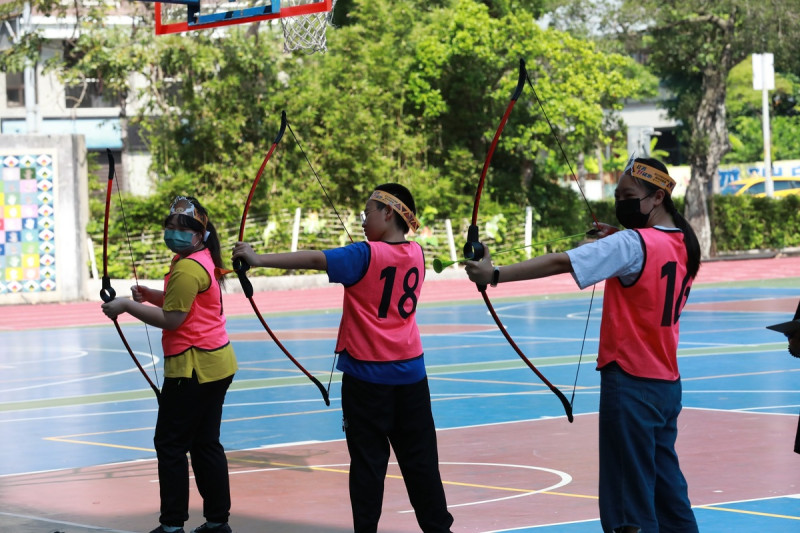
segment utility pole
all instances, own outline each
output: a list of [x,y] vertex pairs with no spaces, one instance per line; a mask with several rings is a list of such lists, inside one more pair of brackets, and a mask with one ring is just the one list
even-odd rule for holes
[[[24,86],[24,99],[26,111],[26,125],[28,134],[37,134],[40,132],[39,123],[39,115],[38,104],[36,100],[36,64],[27,59],[23,74]],[[31,13],[32,11],[30,2],[25,2],[23,8],[21,34],[21,38],[31,33],[32,29],[31,22]]]
[[771,142],[768,99],[768,90],[775,90],[774,73],[773,54],[769,53],[752,55],[753,73],[753,90],[762,90],[762,122],[764,153],[765,179],[765,188],[766,196],[772,198],[774,195],[774,186],[772,178],[771,165]]

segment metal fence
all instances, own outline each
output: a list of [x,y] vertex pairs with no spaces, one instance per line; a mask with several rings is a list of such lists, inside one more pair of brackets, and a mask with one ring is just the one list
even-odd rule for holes
[[[350,235],[357,242],[364,239],[359,212],[341,212],[342,221],[333,213],[313,211],[304,211],[298,208],[294,211],[281,211],[269,216],[253,216],[248,218],[245,239],[260,253],[306,250],[322,250],[350,244]],[[420,243],[425,253],[426,267],[430,269],[435,258],[454,261],[459,260],[470,220],[465,219],[438,219],[424,221],[418,233],[409,235],[409,239]],[[173,254],[165,247],[161,231],[129,236],[131,254],[126,243],[114,243],[118,254],[131,255],[134,257],[118,258],[120,262],[135,263],[137,277],[145,279],[160,279],[165,273]],[[480,232],[482,241],[493,249],[530,246],[534,233],[531,209],[527,209],[495,215],[482,222]],[[239,229],[238,225],[234,227],[217,227],[225,260],[237,239]],[[101,236],[93,236],[89,238],[94,245],[92,272],[96,277],[96,265],[99,261]],[[286,271],[264,268],[258,275],[285,275]],[[521,258],[530,255],[530,248],[525,248],[516,255]]]

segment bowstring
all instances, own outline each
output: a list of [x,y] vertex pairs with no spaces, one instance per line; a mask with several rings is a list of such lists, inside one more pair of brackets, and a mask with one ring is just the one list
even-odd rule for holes
[[[303,148],[302,144],[294,132],[290,122],[287,119],[287,126],[292,136],[320,186],[329,204],[333,210],[346,233],[351,243],[355,243],[353,238],[348,229],[336,207],[329,195],[317,172]],[[332,376],[334,372],[338,355],[335,352],[329,377],[329,381],[327,387],[328,394],[330,394],[330,389],[332,382]]]
[[[564,148],[537,92],[526,69],[525,74],[525,78],[533,93],[535,99],[545,119],[574,180],[575,180],[582,198],[595,224],[595,227],[599,229],[599,222],[582,188]],[[573,406],[577,385],[580,370],[591,316],[591,312],[596,288],[596,283],[592,287],[589,308],[584,328],[584,333],[579,354],[579,358],[574,381],[572,394],[570,400],[570,406]]]
[[327,200],[337,217],[346,233],[351,243],[355,242],[345,224],[329,195],[318,174],[307,155],[301,143],[297,137],[290,124],[287,119],[287,125],[291,134],[298,146],[302,154],[313,173]]
[[[131,260],[131,264],[134,278],[137,288],[140,287],[136,266],[132,249],[128,227],[124,210],[124,203],[122,198],[121,191],[115,169],[114,171],[115,177],[114,181],[116,185],[119,205],[122,216],[123,226],[126,242]],[[151,362],[157,387],[160,389],[157,367],[150,337],[147,323],[143,321],[144,326],[149,349],[151,356]]]

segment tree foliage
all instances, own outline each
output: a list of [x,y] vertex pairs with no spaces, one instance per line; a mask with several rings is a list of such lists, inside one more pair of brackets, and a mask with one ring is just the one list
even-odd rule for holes
[[[196,194],[226,226],[236,223],[251,183],[278,129],[281,111],[286,110],[291,127],[266,169],[253,203],[253,213],[261,217],[296,207],[331,211],[305,159],[309,159],[339,211],[360,212],[372,186],[393,180],[408,185],[415,194],[423,218],[445,217],[460,221],[470,214],[475,187],[489,144],[516,83],[519,58],[525,58],[536,95],[527,86],[498,145],[483,202],[487,215],[532,204],[541,223],[559,231],[589,222],[574,193],[556,182],[570,172],[538,101],[538,97],[570,162],[619,136],[614,114],[626,99],[653,92],[656,83],[630,58],[603,50],[591,42],[558,30],[543,29],[534,21],[545,6],[545,1],[414,0],[407,2],[354,0],[340,3],[335,18],[343,25],[328,31],[328,53],[310,55],[284,55],[279,27],[268,23],[153,38],[150,6],[136,3],[138,16],[126,31],[108,25],[99,5],[83,11],[79,28],[67,44],[68,53],[47,63],[68,84],[98,78],[118,100],[126,122],[139,127],[153,159],[157,188],[154,198],[134,199],[128,225],[151,228],[172,195]],[[30,49],[42,51],[42,43],[30,35],[30,44],[4,51],[0,68],[15,69],[21,57],[37,59]],[[40,11],[64,5],[35,2]]]
[[[706,257],[713,251],[708,195],[718,190],[717,173],[720,162],[731,149],[726,112],[727,78],[733,67],[755,52],[770,52],[775,54],[775,64],[778,71],[796,72],[800,29],[800,0],[766,0],[759,2],[748,0],[688,0],[680,2],[665,2],[657,0],[551,0],[561,11],[560,23],[569,25],[569,15],[577,13],[582,5],[591,12],[606,11],[594,29],[596,35],[609,35],[612,31],[626,50],[643,58],[671,94],[666,103],[670,115],[680,121],[680,137],[687,148],[692,174],[686,197],[686,215],[697,233]],[[586,28],[590,18],[579,20],[579,27]]]
[[[726,106],[731,143],[731,150],[722,160],[726,163],[744,163],[764,160],[763,144],[762,92],[753,90],[752,61],[748,58],[732,69],[728,79],[728,90],[726,100]],[[798,113],[798,96],[800,96],[800,80],[795,74],[777,72],[775,76],[775,89],[769,92],[768,108],[771,134],[771,151],[773,160],[800,159],[800,113]]]

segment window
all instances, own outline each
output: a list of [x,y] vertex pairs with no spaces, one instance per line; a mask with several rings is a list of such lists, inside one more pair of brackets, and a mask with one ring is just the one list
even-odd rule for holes
[[22,72],[6,72],[6,99],[8,107],[22,107],[25,105],[24,94],[24,77]]
[[93,78],[87,78],[84,82],[76,85],[69,85],[65,87],[66,105],[69,108],[86,108],[115,107],[118,103],[117,96],[107,89],[103,90],[102,84],[100,80]]
[[[65,85],[66,108],[96,108],[115,107],[119,105],[122,95],[108,89],[107,84],[103,78],[76,77]],[[67,67],[75,67],[81,59],[81,52],[76,50],[72,43],[64,42],[64,59]]]

